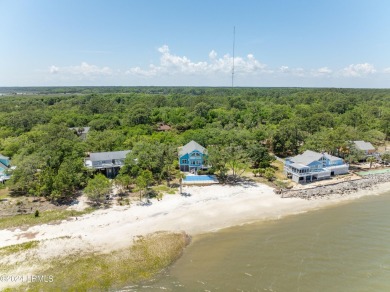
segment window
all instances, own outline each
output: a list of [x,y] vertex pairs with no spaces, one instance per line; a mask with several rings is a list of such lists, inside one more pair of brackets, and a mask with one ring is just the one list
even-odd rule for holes
[[182,159],[182,164],[187,164],[188,163],[187,159]]

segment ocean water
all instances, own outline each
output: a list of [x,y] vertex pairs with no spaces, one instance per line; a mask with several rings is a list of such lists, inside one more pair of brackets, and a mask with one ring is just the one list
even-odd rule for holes
[[131,287],[128,291],[301,291],[390,291],[390,193],[377,196],[370,196],[302,214],[289,216],[278,220],[263,222],[226,229],[221,231],[196,237],[193,242],[185,251],[183,255],[175,264],[152,281]]

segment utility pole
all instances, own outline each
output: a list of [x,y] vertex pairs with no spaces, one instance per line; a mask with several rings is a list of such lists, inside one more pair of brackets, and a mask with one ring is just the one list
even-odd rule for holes
[[233,53],[232,68],[232,89],[234,86],[234,73],[235,75],[234,69],[235,69],[234,67],[235,63],[234,65],[235,53],[235,27],[234,25],[233,32]]

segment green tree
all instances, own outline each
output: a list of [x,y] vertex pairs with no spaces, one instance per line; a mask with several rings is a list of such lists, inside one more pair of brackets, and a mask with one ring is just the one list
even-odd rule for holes
[[183,181],[186,177],[185,173],[184,173],[180,171],[179,170],[177,176],[179,179],[179,183],[180,187],[179,189],[179,193],[182,194],[182,187]]
[[390,152],[386,152],[382,154],[381,157],[382,161],[385,163],[390,163]]
[[264,173],[264,177],[268,180],[270,181],[273,180],[275,172],[276,171],[272,168],[266,168]]
[[109,194],[111,190],[111,182],[102,174],[97,174],[93,178],[89,180],[85,189],[84,188],[84,192],[90,200],[94,202],[97,206],[98,205],[105,201],[105,196]]
[[237,182],[238,178],[244,173],[248,166],[249,160],[247,154],[243,148],[242,146],[233,145],[229,145],[226,150],[229,155],[227,163],[227,167],[232,171],[232,174],[233,182]]
[[366,161],[369,162],[369,168],[371,169],[372,168],[372,164],[378,160],[374,157],[372,156],[368,157],[367,157]]
[[275,158],[269,154],[268,149],[259,143],[253,143],[248,146],[247,150],[248,156],[252,165],[253,166],[251,167],[256,169],[262,167],[260,168],[265,168],[269,166],[270,166],[270,164]]
[[119,191],[120,195],[121,194],[125,193],[125,190],[129,188],[129,186],[132,182],[132,180],[130,176],[129,175],[120,173],[114,180],[115,185],[118,187]]
[[215,172],[218,176],[221,181],[224,182],[227,180],[228,166],[227,166],[229,159],[229,154],[226,149],[225,147],[215,145],[208,148],[208,162],[212,167]]
[[150,170],[143,170],[140,175],[136,178],[136,184],[139,191],[140,199],[141,202],[142,200],[142,193],[145,192],[148,187],[153,181],[153,176]]

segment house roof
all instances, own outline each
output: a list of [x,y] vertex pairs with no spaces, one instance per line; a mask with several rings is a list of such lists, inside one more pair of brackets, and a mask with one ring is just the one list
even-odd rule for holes
[[122,151],[104,152],[90,153],[90,160],[93,161],[114,160],[113,159],[117,160],[118,159],[125,159],[127,154],[131,151],[129,150],[126,150]]
[[198,152],[204,153],[206,152],[206,148],[205,148],[196,142],[192,140],[193,141],[191,141],[185,145],[181,147],[179,147],[179,156],[182,156],[186,154],[194,151],[195,150],[200,151]]
[[298,169],[305,169],[309,168],[308,166],[298,163],[293,163],[291,164],[290,165],[290,166],[295,168]]
[[356,148],[363,151],[374,150],[375,150],[375,148],[370,142],[360,141],[353,141],[353,144],[354,142]]
[[301,154],[294,157],[290,158],[290,162],[291,161],[294,163],[305,165],[309,165],[311,163],[315,161],[319,161],[323,156],[329,160],[333,161],[336,160],[340,160],[340,158],[330,155],[327,153],[319,153],[314,151],[308,150],[305,151],[305,152]]

